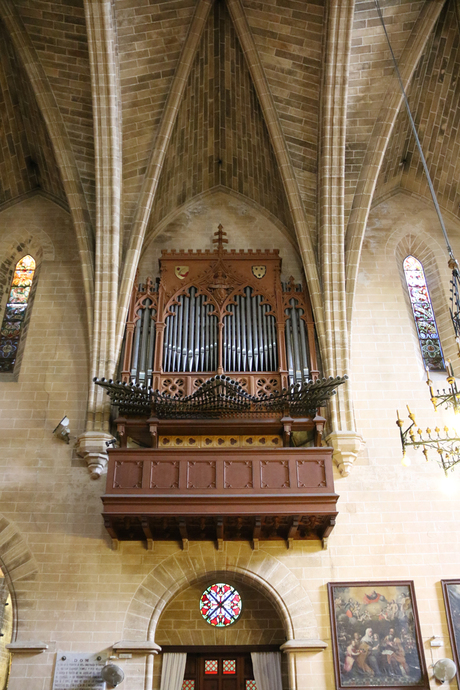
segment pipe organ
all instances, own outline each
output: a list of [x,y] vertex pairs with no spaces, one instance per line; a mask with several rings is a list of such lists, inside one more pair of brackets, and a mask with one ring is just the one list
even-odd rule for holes
[[278,250],[264,251],[229,251],[223,247],[229,241],[220,225],[213,240],[216,246],[211,251],[163,251],[160,263],[160,277],[155,282],[150,279],[134,288],[131,299],[122,354],[120,377],[122,381],[142,385],[180,396],[189,395],[215,374],[228,374],[252,395],[265,395],[294,383],[317,379],[319,375],[314,323],[307,289],[291,280],[283,285],[281,281],[281,261]]
[[105,527],[116,544],[120,540],[146,540],[149,549],[156,540],[180,540],[185,550],[190,540],[214,540],[221,551],[225,540],[250,540],[256,550],[261,540],[284,540],[289,548],[294,539],[327,539],[334,526],[337,512],[332,465],[332,449],[321,445],[326,420],[319,412],[347,377],[320,379],[313,316],[307,289],[291,278],[286,284],[281,281],[281,259],[278,251],[226,250],[226,234],[220,225],[211,251],[162,251],[159,278],[136,285],[132,291],[118,381],[95,380],[110,396],[119,446],[109,450],[106,493],[103,497]]

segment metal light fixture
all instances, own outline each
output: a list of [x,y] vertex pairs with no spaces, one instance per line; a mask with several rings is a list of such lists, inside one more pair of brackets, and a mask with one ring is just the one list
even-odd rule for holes
[[125,676],[123,670],[118,666],[114,664],[110,663],[102,668],[101,674],[103,681],[110,684],[110,686],[114,688],[123,682]]
[[448,409],[452,409],[457,415],[460,411],[460,392],[457,387],[456,381],[452,365],[450,360],[446,360],[446,368],[447,376],[446,380],[449,385],[449,390],[443,389],[441,393],[438,389],[436,396],[434,393],[431,380],[429,376],[429,370],[426,366],[427,384],[430,391],[430,398],[435,410],[439,407],[442,406]]
[[456,464],[460,462],[460,437],[455,429],[452,436],[449,429],[446,425],[442,430],[436,426],[433,430],[428,427],[424,432],[417,425],[414,415],[407,405],[408,412],[408,416],[411,421],[410,426],[403,431],[404,422],[399,416],[399,411],[397,411],[397,424],[400,430],[401,442],[403,450],[402,464],[408,467],[411,463],[406,453],[407,447],[421,448],[424,455],[427,461],[429,460],[429,450],[435,451],[437,455],[436,460],[446,475]]
[[437,661],[433,666],[433,673],[435,677],[439,682],[443,683],[450,682],[455,676],[457,672],[457,668],[455,663],[451,659],[445,658]]
[[[454,256],[423,151],[395,56],[388,35],[379,3],[379,0],[375,0],[377,11],[389,48],[413,134],[417,147],[435,208],[443,234],[449,258],[448,265],[452,272],[451,286],[450,313],[460,357],[460,284],[459,265]],[[421,429],[417,427],[413,413],[408,409],[411,423],[407,429],[403,431],[403,422],[397,411],[397,424],[400,430],[403,453],[402,463],[407,466],[410,462],[406,455],[406,447],[411,446],[417,448],[421,448],[427,460],[429,449],[436,451],[438,464],[442,467],[445,473],[460,462],[460,438],[455,430],[452,436],[448,428],[444,426],[442,437],[440,429],[436,426],[434,430],[435,438],[431,429],[427,427],[425,438]],[[454,373],[449,359],[446,364],[448,389],[436,394],[435,396],[427,367],[427,383],[435,410],[441,406],[452,409],[456,412],[460,412],[460,393],[457,388]]]
[[[404,431],[402,427],[404,423],[397,410],[397,424],[399,428],[403,453],[402,464],[406,466],[410,465],[410,459],[406,454],[407,447],[421,448],[426,460],[429,460],[428,451],[433,450],[437,453],[436,460],[446,475],[456,464],[460,463],[460,437],[457,431],[444,426],[442,430],[436,425],[434,429],[428,427],[423,433],[416,423],[414,415],[407,405],[409,419],[411,423]],[[447,381],[449,388],[434,393],[432,382],[430,378],[428,366],[426,367],[427,383],[430,393],[430,399],[435,410],[439,407],[453,410],[456,415],[460,412],[460,392],[457,387],[454,371],[450,360],[446,360]]]
[[57,437],[69,444],[70,438],[70,429],[69,427],[70,421],[66,415],[65,415],[53,431],[53,434]]

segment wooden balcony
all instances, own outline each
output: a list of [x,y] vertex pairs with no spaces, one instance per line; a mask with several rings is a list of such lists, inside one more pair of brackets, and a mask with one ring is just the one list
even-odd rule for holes
[[147,448],[139,449],[121,448],[110,450],[106,493],[103,497],[105,526],[114,540],[146,540],[150,549],[156,540],[178,540],[187,548],[189,540],[213,540],[220,549],[225,540],[247,540],[257,549],[260,540],[284,540],[288,546],[295,540],[327,539],[335,523],[338,495],[334,492],[331,448],[318,447],[304,448],[283,447],[269,448]]

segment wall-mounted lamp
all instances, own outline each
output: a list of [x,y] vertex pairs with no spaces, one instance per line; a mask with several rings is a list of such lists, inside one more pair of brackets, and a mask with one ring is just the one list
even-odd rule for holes
[[70,421],[66,415],[62,419],[53,431],[54,435],[69,444],[70,438],[70,429],[69,427]]
[[433,673],[436,679],[441,683],[449,682],[453,679],[457,672],[457,668],[455,663],[451,659],[445,658],[437,661],[433,666]]
[[124,673],[122,669],[118,666],[110,663],[103,667],[101,674],[104,681],[108,683],[113,687],[117,687],[124,679]]

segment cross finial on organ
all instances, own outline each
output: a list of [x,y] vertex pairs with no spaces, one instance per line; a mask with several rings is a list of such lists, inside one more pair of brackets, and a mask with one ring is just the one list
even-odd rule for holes
[[218,247],[217,248],[218,252],[221,253],[223,252],[223,243],[228,244],[228,240],[224,236],[228,235],[227,234],[223,229],[223,227],[220,223],[218,226],[218,230],[214,233],[215,236],[213,240],[213,243],[217,243]]

